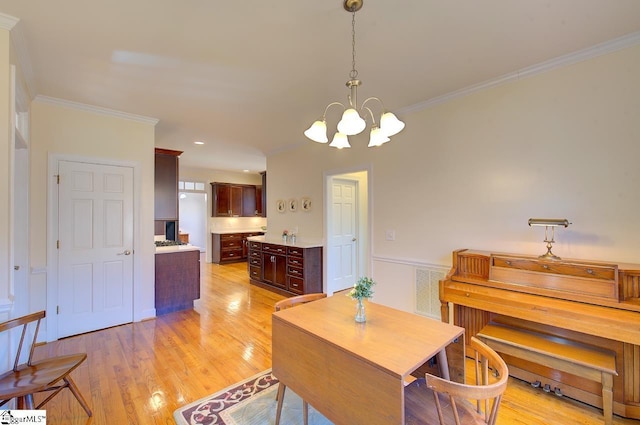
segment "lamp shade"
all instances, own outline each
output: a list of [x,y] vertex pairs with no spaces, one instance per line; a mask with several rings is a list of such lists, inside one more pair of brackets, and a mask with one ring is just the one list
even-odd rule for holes
[[304,132],[304,135],[313,141],[320,143],[328,143],[326,122],[317,120]]
[[368,146],[369,147],[374,147],[379,146],[391,140],[381,131],[381,129],[376,126],[373,126],[370,133],[370,140]]
[[351,147],[349,143],[347,135],[344,134],[339,132],[336,132],[329,146],[334,147],[338,149],[349,148]]
[[341,121],[337,124],[338,133],[339,132],[345,135],[354,135],[358,134],[364,130],[366,123],[364,119],[362,119],[356,110],[352,108],[344,110]]
[[384,134],[390,137],[398,133],[403,130],[405,126],[404,122],[400,121],[394,114],[390,112],[386,112],[381,116],[380,121],[380,128]]

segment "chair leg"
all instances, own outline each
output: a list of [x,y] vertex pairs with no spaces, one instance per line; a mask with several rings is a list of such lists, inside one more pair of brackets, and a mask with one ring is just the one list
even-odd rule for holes
[[286,385],[285,385],[280,382],[279,385],[276,398],[277,400],[277,407],[275,425],[279,425],[281,416],[281,414],[283,403],[286,387]]
[[33,410],[34,408],[33,394],[28,394],[23,396],[17,397],[17,407],[20,411],[25,409],[29,410]]
[[303,400],[303,411],[304,425],[308,425],[308,404],[307,402]]
[[68,376],[63,378],[68,387],[78,401],[81,405],[89,417],[92,417],[92,412],[87,403],[72,379]]

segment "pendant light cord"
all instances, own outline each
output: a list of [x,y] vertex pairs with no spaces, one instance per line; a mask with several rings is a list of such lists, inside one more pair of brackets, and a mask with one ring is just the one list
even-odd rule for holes
[[356,69],[356,61],[355,56],[356,58],[355,45],[355,16],[356,12],[355,8],[353,8],[352,13],[352,69],[349,75],[351,80],[355,80],[356,79],[358,75],[358,71]]

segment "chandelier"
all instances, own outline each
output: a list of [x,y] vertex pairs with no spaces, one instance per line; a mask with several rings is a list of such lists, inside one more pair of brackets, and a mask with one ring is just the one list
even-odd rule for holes
[[[358,74],[355,62],[355,13],[363,6],[363,0],[344,0],[344,9],[352,13],[352,69],[349,75],[350,79],[345,84],[350,90],[348,107],[339,102],[331,102],[325,109],[322,119],[314,122],[304,133],[309,139],[319,143],[328,143],[327,133],[326,116],[328,109],[335,105],[341,106],[344,112],[341,119],[337,125],[337,130],[329,146],[341,149],[350,147],[348,136],[360,134],[365,128],[367,116],[371,119],[370,139],[368,147],[379,146],[390,141],[390,137],[400,132],[406,125],[391,112],[385,111],[382,101],[376,97],[368,97],[358,109],[357,90],[361,83],[357,78]],[[377,101],[382,109],[382,113],[378,124],[375,119],[373,111],[367,106],[368,102]]]

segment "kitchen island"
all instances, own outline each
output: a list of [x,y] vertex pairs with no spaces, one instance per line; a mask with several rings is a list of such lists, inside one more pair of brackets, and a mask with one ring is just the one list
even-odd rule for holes
[[155,303],[156,315],[161,315],[176,311],[193,308],[193,301],[200,298],[200,248],[196,246],[184,244],[186,245],[162,246],[156,246],[155,265]]
[[284,242],[279,238],[272,238],[265,236],[255,236],[247,238],[249,247],[248,258],[248,267],[250,282],[253,284],[286,296],[298,295],[323,292],[322,244],[310,241]]

